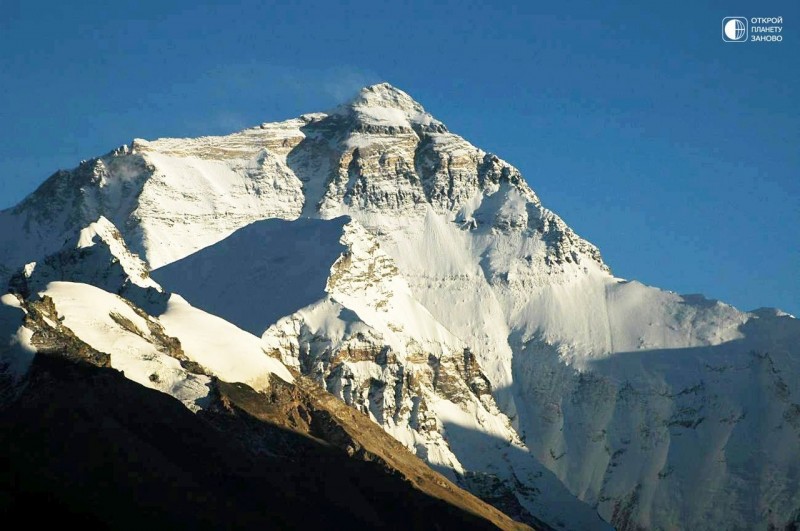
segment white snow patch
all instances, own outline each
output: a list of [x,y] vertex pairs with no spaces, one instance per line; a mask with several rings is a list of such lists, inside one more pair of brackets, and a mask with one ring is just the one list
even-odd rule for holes
[[[152,342],[148,341],[149,331],[146,321],[119,297],[90,285],[64,282],[51,282],[41,294],[52,297],[63,324],[71,330],[82,340],[94,348],[111,356],[111,367],[121,371],[129,379],[149,388],[172,395],[193,411],[200,409],[207,403],[210,387],[210,377],[189,373],[181,367],[179,361],[159,351]],[[120,316],[134,325],[138,333],[127,330],[112,318],[112,314]]]
[[7,293],[0,296],[0,303],[3,305],[8,306],[13,308],[22,309],[22,306],[18,298],[14,295],[10,293]]
[[265,354],[259,338],[218,317],[193,307],[180,296],[173,293],[169,300],[166,312],[158,317],[167,334],[178,338],[187,357],[210,370],[221,379],[230,382],[243,382],[258,390],[265,390],[269,388],[269,375],[274,374],[287,382],[293,382],[294,378],[285,366],[279,361]]

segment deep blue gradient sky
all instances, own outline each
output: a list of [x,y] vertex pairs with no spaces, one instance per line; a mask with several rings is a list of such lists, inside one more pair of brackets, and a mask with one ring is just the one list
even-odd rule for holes
[[[700,292],[747,309],[772,305],[800,315],[800,3],[795,0],[734,2],[626,2],[519,3],[403,1],[384,6],[377,2],[211,2],[117,1],[46,2],[3,0],[0,21],[0,209],[17,203],[57,168],[67,168],[136,138],[228,133],[247,126],[329,108],[354,94],[360,86],[386,80],[409,93],[453,131],[518,166],[547,206],[561,215],[578,233],[598,245],[615,274],[682,293]],[[783,16],[783,43],[726,44],[721,41],[721,18],[731,16]]]

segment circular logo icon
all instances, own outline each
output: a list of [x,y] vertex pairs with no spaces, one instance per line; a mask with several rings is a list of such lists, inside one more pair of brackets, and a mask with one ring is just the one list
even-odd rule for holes
[[731,19],[727,21],[724,27],[725,36],[729,39],[735,41],[740,40],[744,37],[746,29],[745,25],[742,20],[738,19]]

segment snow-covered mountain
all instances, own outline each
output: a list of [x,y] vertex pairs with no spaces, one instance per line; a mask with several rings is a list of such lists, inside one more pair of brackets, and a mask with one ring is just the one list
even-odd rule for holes
[[[143,334],[178,338],[188,360],[203,366],[208,375],[265,389],[268,373],[288,381],[302,374],[363,413],[436,469],[517,519],[574,529],[602,528],[609,523],[618,528],[777,528],[800,524],[800,323],[775,309],[747,312],[698,296],[683,296],[614,277],[596,249],[544,206],[517,169],[450,132],[405,93],[385,83],[363,89],[355,99],[331,111],[253,128],[227,136],[133,142],[71,170],[58,172],[18,206],[0,213],[0,275],[19,295],[53,301],[66,326],[128,373],[144,362],[125,358],[128,346],[99,331],[128,321]],[[152,365],[142,366],[140,383],[179,396],[191,407],[202,404],[203,375],[181,376],[165,361],[151,380]],[[6,353],[9,375],[29,356],[27,333],[11,326],[15,347]],[[142,313],[129,314],[125,300]],[[156,347],[147,363],[157,363]]]

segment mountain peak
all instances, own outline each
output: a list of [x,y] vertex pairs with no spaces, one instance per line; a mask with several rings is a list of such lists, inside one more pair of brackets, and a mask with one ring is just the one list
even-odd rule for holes
[[349,115],[355,118],[359,123],[369,126],[390,127],[392,126],[411,129],[421,126],[427,128],[431,127],[442,132],[446,131],[444,125],[426,112],[423,106],[406,93],[388,83],[384,82],[362,88],[355,97],[335,110],[333,114]]
[[393,108],[404,110],[415,109],[413,110],[425,112],[421,105],[405,92],[384,81],[383,83],[376,84],[363,87],[358,93],[349,103],[354,106],[373,106]]

